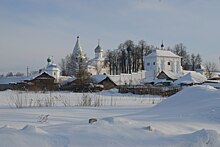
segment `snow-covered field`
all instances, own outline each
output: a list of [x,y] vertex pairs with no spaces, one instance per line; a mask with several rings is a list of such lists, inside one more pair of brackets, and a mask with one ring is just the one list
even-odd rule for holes
[[[164,98],[146,95],[120,94],[115,90],[105,91],[98,93],[87,94],[63,92],[41,93],[31,93],[12,91],[6,91],[0,92],[0,147],[36,147],[40,146],[47,147],[77,147],[88,146],[101,147],[105,146],[120,147],[135,146],[152,147],[163,146],[182,147],[194,146],[192,147],[220,146],[220,91],[208,86],[195,86],[187,88],[176,94],[168,98]],[[88,123],[90,118],[96,118],[97,122],[90,124]]]

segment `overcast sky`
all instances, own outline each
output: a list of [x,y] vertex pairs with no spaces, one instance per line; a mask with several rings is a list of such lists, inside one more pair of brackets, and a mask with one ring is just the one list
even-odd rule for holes
[[182,42],[190,53],[200,53],[204,61],[215,61],[219,65],[220,47],[219,49],[220,39],[220,0],[0,0],[0,72],[6,72],[13,71],[26,72],[26,67],[29,66],[30,70],[38,70],[46,65],[46,58],[53,55],[53,60],[57,63],[68,54],[72,52],[74,46],[76,41],[76,35],[80,36],[81,45],[87,55],[90,59],[94,57],[94,49],[97,45],[98,39],[101,39],[101,45],[105,50],[117,48],[119,44],[129,39],[136,43],[140,40],[144,40],[149,44],[160,46],[163,39],[165,47],[172,47],[176,44]]

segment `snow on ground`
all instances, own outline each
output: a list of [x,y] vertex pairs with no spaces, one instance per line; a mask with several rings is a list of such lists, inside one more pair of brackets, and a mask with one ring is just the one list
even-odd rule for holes
[[165,117],[184,117],[184,119],[189,118],[190,120],[192,119],[196,119],[198,118],[199,120],[204,119],[202,120],[212,121],[220,123],[220,94],[220,90],[218,90],[208,85],[209,86],[197,86],[189,87],[170,97],[156,106],[149,110],[151,114],[156,114],[160,115],[160,118]]
[[[63,92],[43,93],[19,93],[16,91],[8,91],[0,92],[0,147],[20,146],[24,147],[35,146],[61,147],[84,146],[101,146],[118,147],[137,146],[162,147],[166,146],[181,147],[194,146],[192,147],[220,146],[220,124],[220,91],[208,86],[196,86],[189,87],[174,95],[165,99],[159,104],[152,104],[152,102],[156,103],[160,102],[163,98],[146,95],[120,94],[115,89],[98,93],[88,94]],[[54,98],[52,107],[40,107],[34,103],[40,100],[47,101],[52,98]],[[24,99],[27,104],[24,108],[16,109],[12,100]],[[94,103],[90,106],[85,106],[79,105],[85,97],[91,97]],[[96,118],[97,122],[90,124],[88,122],[90,118]],[[103,102],[96,108],[93,104],[98,100]],[[69,105],[64,105],[61,99],[65,99]],[[29,102],[32,102],[31,107],[27,107]]]

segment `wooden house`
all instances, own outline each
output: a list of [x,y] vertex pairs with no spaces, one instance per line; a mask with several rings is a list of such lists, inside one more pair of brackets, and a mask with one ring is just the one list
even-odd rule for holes
[[24,81],[28,84],[26,85],[30,85],[27,88],[27,89],[32,90],[46,90],[44,91],[50,90],[54,90],[56,89],[55,82],[55,78],[49,74],[45,72],[41,73],[34,75],[31,77],[30,77],[26,80]]
[[95,75],[91,77],[91,79],[93,83],[94,84],[98,84],[103,85],[103,89],[107,90],[110,89],[115,88],[117,85],[110,79],[111,78],[106,75]]

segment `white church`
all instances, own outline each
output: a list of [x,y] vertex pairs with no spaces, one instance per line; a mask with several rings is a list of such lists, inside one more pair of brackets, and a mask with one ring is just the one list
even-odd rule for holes
[[171,73],[177,75],[181,75],[183,71],[182,69],[181,62],[181,57],[177,55],[172,52],[167,50],[163,50],[163,43],[161,46],[161,49],[157,49],[153,50],[152,51],[151,53],[145,56],[144,57],[144,68],[146,72],[146,78],[151,77],[156,77],[159,73],[163,71],[169,73]]
[[[94,50],[95,55],[96,56],[92,59],[88,61],[88,67],[87,69],[90,74],[91,72],[91,75],[102,74],[108,74],[109,72],[108,67],[107,69],[104,65],[105,56],[104,58],[104,51],[100,45],[99,42],[97,46]],[[73,50],[73,54],[72,54],[74,57],[83,58],[84,60],[85,56],[85,55],[82,48],[80,43],[80,39],[78,35],[77,38],[77,40],[75,46]]]
[[55,82],[58,83],[60,82],[60,79],[61,75],[60,74],[61,72],[57,64],[56,64],[52,61],[51,57],[48,57],[47,60],[47,66],[46,67],[39,70],[39,73],[41,73],[45,72],[54,77],[55,78]]

